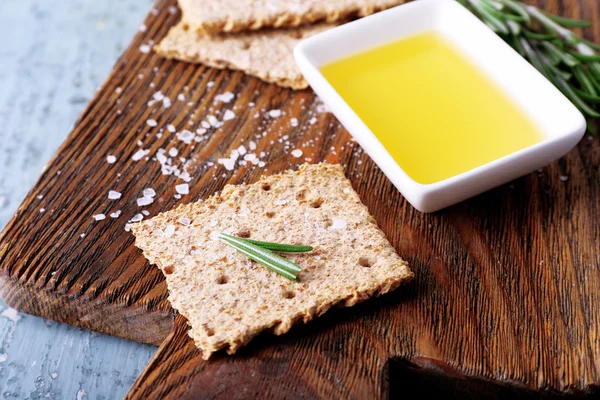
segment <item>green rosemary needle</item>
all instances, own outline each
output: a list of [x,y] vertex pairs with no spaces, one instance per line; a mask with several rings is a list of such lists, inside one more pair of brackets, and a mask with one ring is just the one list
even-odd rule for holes
[[600,56],[594,50],[600,50],[600,46],[577,35],[569,28],[583,28],[591,26],[589,22],[561,17],[546,12],[518,0],[456,0],[471,11],[525,58],[571,100],[588,119],[588,128],[595,134],[595,128],[591,123],[591,119],[600,117]]
[[[287,278],[295,281],[299,281],[297,274],[303,270],[300,267],[294,263],[284,258],[273,253],[269,250],[251,242],[247,239],[240,238],[223,233],[220,233],[219,238],[254,261],[274,271]],[[266,242],[271,245],[274,243]],[[306,248],[311,246],[302,246]],[[289,245],[280,245],[283,246],[291,246]],[[296,247],[300,246],[292,246]]]
[[245,242],[253,244],[265,249],[273,251],[293,253],[298,252],[305,252],[312,251],[314,247],[310,246],[301,245],[281,244],[277,243],[260,241],[243,238],[238,238]]

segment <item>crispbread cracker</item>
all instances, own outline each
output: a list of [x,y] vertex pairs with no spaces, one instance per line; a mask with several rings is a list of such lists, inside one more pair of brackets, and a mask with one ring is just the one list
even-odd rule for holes
[[276,28],[297,26],[318,21],[332,22],[349,17],[360,17],[404,3],[406,0],[205,0],[179,0],[179,5],[182,11],[183,20],[187,27],[198,32],[211,34],[223,32],[235,32],[259,29],[265,27],[272,27]]
[[[412,273],[390,244],[351,186],[340,165],[305,164],[296,171],[262,178],[253,185],[227,185],[222,192],[206,200],[185,205],[132,226],[137,245],[152,264],[158,265],[166,276],[170,303],[188,320],[191,327],[189,333],[207,360],[213,352],[225,347],[230,355],[262,331],[271,330],[276,334],[286,333],[294,323],[307,322],[336,305],[351,306],[372,296],[387,293],[412,277]],[[220,231],[271,242],[312,245],[315,251],[309,253],[289,253],[284,256],[297,263],[304,271],[299,274],[300,282],[293,282],[250,260],[217,238]]]
[[292,29],[266,30],[229,35],[206,36],[200,35],[191,30],[185,30],[183,24],[179,23],[171,29],[166,37],[154,48],[159,55],[188,62],[201,63],[214,67],[241,70],[250,75],[256,76],[265,81],[294,89],[303,89],[308,86],[301,73],[297,67],[293,55],[293,48],[301,40],[334,26],[330,24],[320,24],[313,26]]

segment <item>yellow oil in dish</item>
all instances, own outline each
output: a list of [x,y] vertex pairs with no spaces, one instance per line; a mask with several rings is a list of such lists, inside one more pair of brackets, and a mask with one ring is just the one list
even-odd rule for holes
[[462,173],[542,141],[543,135],[510,98],[461,53],[454,45],[437,33],[428,32],[345,58],[322,67],[320,71],[375,135],[404,171],[414,180],[423,184],[431,184]]

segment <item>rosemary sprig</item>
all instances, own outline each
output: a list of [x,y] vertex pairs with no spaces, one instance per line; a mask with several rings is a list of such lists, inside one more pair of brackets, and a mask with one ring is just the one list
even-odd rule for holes
[[553,83],[588,118],[588,129],[595,134],[591,119],[600,117],[600,55],[596,53],[600,46],[579,36],[568,28],[587,28],[591,24],[587,21],[571,19],[553,15],[518,0],[456,0],[467,8],[499,35]]
[[254,261],[293,281],[299,281],[297,274],[303,270],[298,265],[270,251],[273,250],[283,252],[305,252],[314,249],[310,246],[299,246],[258,241],[237,237],[223,233],[220,233],[219,238]]

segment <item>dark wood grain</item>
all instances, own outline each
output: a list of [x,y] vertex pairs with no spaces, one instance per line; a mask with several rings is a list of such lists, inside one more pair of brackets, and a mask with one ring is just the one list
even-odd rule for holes
[[[102,332],[154,344],[164,343],[130,392],[128,398],[241,398],[255,396],[270,398],[381,398],[437,386],[465,396],[552,396],[597,394],[600,376],[600,147],[598,138],[586,138],[565,157],[546,168],[470,200],[434,214],[421,214],[411,207],[329,113],[315,113],[316,101],[311,91],[292,92],[237,73],[168,61],[139,51],[140,44],[161,38],[180,16],[166,11],[175,0],[159,0],[145,23],[148,31],[138,34],[0,237],[0,291],[8,304],[23,311]],[[174,314],[167,301],[165,284],[158,270],[148,265],[124,228],[126,220],[139,211],[135,201],[144,187],[154,187],[159,198],[148,209],[152,215],[181,203],[205,198],[228,183],[252,182],[262,173],[275,173],[304,161],[289,156],[289,150],[275,138],[287,134],[292,147],[303,144],[304,158],[342,163],[352,183],[398,252],[411,263],[417,278],[399,291],[349,309],[336,310],[305,326],[298,326],[285,336],[262,335],[234,356],[219,355],[205,363],[187,336],[185,319]],[[147,118],[193,130],[206,115],[232,106],[213,103],[215,95],[228,91],[239,94],[235,101],[237,118],[215,131],[202,145],[181,147],[182,156],[192,160],[190,194],[179,201],[173,197],[176,177],[162,175],[156,163],[130,160],[140,141],[153,153],[174,143],[172,135],[157,136],[158,129],[147,126]],[[254,139],[258,150],[268,152],[266,168],[243,167],[233,171],[204,167],[209,162]],[[600,5],[594,0],[546,1],[536,3],[551,11],[595,21],[584,34],[600,42]],[[184,91],[187,99],[159,112],[146,104],[158,89],[173,100]],[[122,209],[121,219],[93,222],[92,215],[108,210]],[[263,111],[277,108],[285,112],[285,119],[263,118]],[[125,193],[116,203],[105,199],[110,188]],[[117,164],[107,164],[106,154],[118,154]],[[289,117],[299,118],[299,127],[290,127]],[[257,131],[268,134],[257,140]]]

